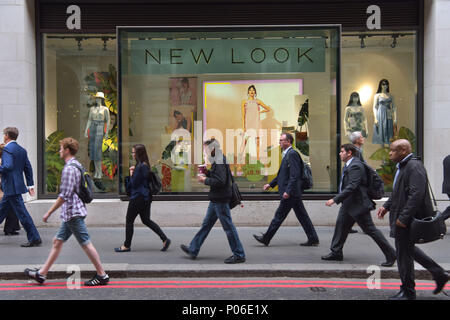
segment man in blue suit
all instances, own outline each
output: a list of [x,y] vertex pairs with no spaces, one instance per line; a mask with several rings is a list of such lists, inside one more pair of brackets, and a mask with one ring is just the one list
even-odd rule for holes
[[[20,246],[24,247],[32,247],[41,245],[41,239],[32,219],[25,207],[22,197],[22,194],[29,192],[31,196],[34,196],[33,179],[32,168],[28,158],[26,150],[17,144],[16,140],[19,133],[17,128],[9,127],[3,130],[5,145],[2,156],[2,164],[0,167],[0,172],[2,179],[2,188],[4,192],[4,196],[0,203],[0,224],[4,221],[8,211],[8,206],[13,209],[27,233],[28,242]],[[28,188],[26,187],[23,176],[24,172]]]
[[291,209],[294,209],[295,214],[307,236],[308,241],[300,245],[305,246],[318,246],[319,242],[319,238],[304,206],[302,200],[302,182],[303,162],[298,152],[292,148],[293,136],[289,133],[282,133],[280,139],[280,146],[283,150],[282,155],[282,161],[277,176],[268,184],[264,185],[264,191],[274,187],[278,184],[278,190],[281,197],[281,202],[269,227],[265,234],[261,235],[254,235],[255,239],[267,247],[278,229],[286,218]]

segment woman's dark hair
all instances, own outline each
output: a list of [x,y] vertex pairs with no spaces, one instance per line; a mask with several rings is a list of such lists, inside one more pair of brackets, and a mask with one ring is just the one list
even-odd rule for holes
[[380,80],[378,87],[377,93],[381,93],[382,91],[382,84],[385,83],[387,84],[387,89],[386,89],[388,93],[390,92],[389,89],[389,81],[387,79],[384,79]]
[[255,86],[254,85],[250,85],[248,88],[247,92],[249,92],[249,91],[252,87],[255,92],[255,96],[257,93],[257,91]]
[[189,81],[185,76],[183,79],[182,77],[181,83],[186,83],[188,88],[189,86]]
[[142,163],[147,165],[150,166],[150,165],[147,152],[145,146],[142,144],[137,144],[133,146],[133,147],[135,151],[135,156],[137,164],[138,164]]
[[358,106],[362,106],[360,101],[360,97],[358,93],[359,92],[352,92],[350,96],[349,101],[347,105],[348,106],[352,104],[353,102],[353,97],[355,97],[355,95],[358,99],[357,104]]
[[175,117],[178,115],[182,115],[183,114],[179,111],[175,110],[173,114],[174,118]]

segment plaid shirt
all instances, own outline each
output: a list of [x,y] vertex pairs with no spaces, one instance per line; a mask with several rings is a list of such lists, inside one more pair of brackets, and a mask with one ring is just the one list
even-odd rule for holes
[[74,158],[67,161],[63,169],[61,179],[60,192],[58,196],[64,200],[60,217],[65,223],[76,216],[82,217],[87,215],[86,205],[81,201],[76,192],[79,191],[79,187],[81,179],[81,174],[79,170],[75,167],[69,165],[70,163],[74,163],[81,167],[81,164]]

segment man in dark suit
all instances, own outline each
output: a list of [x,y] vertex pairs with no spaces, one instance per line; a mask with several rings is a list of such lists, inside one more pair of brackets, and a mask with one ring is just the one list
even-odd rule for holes
[[429,212],[433,210],[427,182],[427,174],[424,166],[420,159],[413,156],[411,144],[408,140],[400,139],[390,144],[389,159],[398,164],[394,179],[393,191],[389,199],[377,212],[378,217],[382,219],[386,213],[390,211],[389,217],[391,229],[390,235],[395,238],[395,242],[398,262],[398,269],[402,284],[398,293],[390,298],[392,300],[412,300],[416,299],[414,276],[414,259],[431,273],[436,283],[436,287],[433,293],[436,294],[442,290],[449,278],[445,270],[429,257],[410,240],[410,227],[411,221],[415,218],[422,218],[423,213]]
[[332,260],[343,261],[343,247],[348,235],[350,229],[356,221],[363,231],[373,239],[380,248],[386,257],[386,261],[381,264],[382,266],[389,267],[393,265],[396,259],[395,250],[388,242],[379,229],[376,228],[370,215],[370,211],[375,208],[375,204],[369,197],[367,193],[367,175],[364,166],[357,156],[356,148],[351,144],[345,144],[341,146],[340,157],[341,161],[345,162],[339,188],[339,194],[326,202],[326,206],[342,203],[337,219],[334,233],[330,249],[331,253],[321,258],[324,260]]
[[[2,163],[0,167],[0,172],[2,179],[2,188],[4,192],[4,196],[0,203],[0,223],[3,222],[8,213],[8,208],[12,208],[19,219],[27,234],[28,242],[20,246],[24,247],[31,247],[41,245],[41,239],[32,219],[25,206],[22,198],[22,194],[29,192],[31,196],[34,196],[33,177],[31,165],[28,159],[26,150],[17,144],[16,140],[18,136],[18,132],[17,128],[9,127],[3,130],[4,136],[4,141],[5,145],[2,156]],[[26,187],[23,177],[24,173],[29,188]]]
[[[443,161],[444,177],[442,189],[442,192],[448,195],[448,196],[450,200],[450,155],[446,156]],[[449,205],[443,213],[443,216],[444,220],[448,219],[450,216],[450,207]]]
[[280,138],[280,144],[282,151],[282,161],[277,176],[268,184],[264,185],[263,189],[267,190],[278,185],[278,190],[282,199],[273,219],[265,234],[261,235],[254,235],[254,239],[268,247],[271,240],[287,216],[291,209],[294,209],[295,214],[303,228],[308,238],[307,242],[300,244],[303,246],[318,246],[319,242],[319,238],[304,206],[302,200],[302,180],[303,162],[298,152],[292,148],[293,136],[289,133],[283,133]]

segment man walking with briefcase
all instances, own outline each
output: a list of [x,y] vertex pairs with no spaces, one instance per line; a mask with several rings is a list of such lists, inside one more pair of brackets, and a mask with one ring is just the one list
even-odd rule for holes
[[449,278],[449,276],[444,269],[429,257],[420,249],[415,244],[410,238],[410,227],[411,223],[414,218],[420,218],[423,213],[430,209],[431,203],[428,191],[427,174],[422,162],[413,155],[410,141],[403,139],[391,142],[389,156],[391,160],[397,163],[397,170],[395,174],[392,194],[386,203],[377,212],[378,217],[382,219],[386,213],[390,211],[390,222],[391,230],[390,235],[395,238],[395,242],[398,268],[402,284],[399,292],[388,299],[393,300],[416,300],[416,295],[414,277],[414,260],[420,264],[431,273],[436,283],[436,287],[433,293],[437,294],[442,291]]

